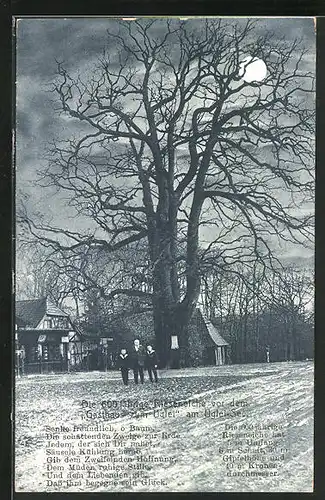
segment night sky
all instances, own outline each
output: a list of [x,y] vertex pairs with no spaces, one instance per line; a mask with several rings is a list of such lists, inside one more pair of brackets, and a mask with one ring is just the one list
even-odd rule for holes
[[[57,69],[57,61],[63,62],[68,71],[83,73],[89,69],[107,45],[106,32],[116,28],[116,20],[107,18],[54,18],[32,19],[24,18],[17,21],[16,32],[16,58],[17,62],[16,83],[17,104],[16,109],[16,176],[17,190],[32,193],[34,208],[57,215],[64,212],[56,194],[51,198],[43,191],[29,183],[36,177],[36,171],[45,165],[44,152],[49,141],[55,137],[68,137],[73,131],[73,124],[55,112],[54,96],[50,91]],[[304,70],[315,72],[316,40],[314,22],[313,18],[292,18],[282,19],[270,18],[260,20],[259,25],[261,32],[267,29],[274,31],[279,38],[285,37],[289,43],[295,38],[301,38],[308,52],[304,59]],[[202,22],[198,19],[187,22],[198,23]],[[302,255],[306,252],[302,249]]]

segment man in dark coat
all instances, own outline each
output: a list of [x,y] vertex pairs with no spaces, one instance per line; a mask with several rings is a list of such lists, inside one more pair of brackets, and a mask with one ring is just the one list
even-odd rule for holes
[[127,349],[121,349],[121,351],[118,357],[118,365],[121,371],[122,378],[124,385],[128,385],[128,380],[129,360],[129,356],[126,350]]
[[138,379],[140,374],[140,380],[143,385],[144,379],[144,370],[145,358],[146,356],[144,347],[140,344],[140,342],[137,338],[135,341],[134,339],[134,344],[132,350],[132,359],[134,378],[135,384],[138,384]]
[[147,346],[146,357],[146,365],[148,372],[149,377],[151,382],[153,383],[153,376],[156,383],[158,382],[158,377],[157,373],[158,361],[157,356],[155,351],[150,344]]

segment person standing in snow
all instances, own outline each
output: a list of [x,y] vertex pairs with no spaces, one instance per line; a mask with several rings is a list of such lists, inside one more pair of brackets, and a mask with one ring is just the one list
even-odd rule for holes
[[121,372],[122,378],[124,385],[128,385],[128,381],[129,361],[129,356],[126,349],[122,348],[120,353],[118,357],[118,364]]
[[135,338],[131,356],[132,356],[132,360],[134,377],[135,384],[138,384],[138,379],[140,375],[140,379],[142,385],[144,381],[144,369],[145,359],[146,355],[144,347],[141,345],[139,340]]

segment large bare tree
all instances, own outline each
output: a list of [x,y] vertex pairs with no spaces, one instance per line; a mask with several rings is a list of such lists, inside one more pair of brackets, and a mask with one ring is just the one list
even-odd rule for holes
[[[66,258],[91,249],[110,253],[140,242],[146,246],[149,258],[150,287],[144,291],[141,286],[130,289],[120,289],[115,293],[137,295],[152,304],[159,355],[164,366],[169,360],[170,336],[177,333],[184,364],[187,351],[187,327],[199,296],[202,262],[212,254],[216,266],[230,266],[237,261],[271,263],[276,239],[304,244],[311,234],[312,216],[299,210],[302,204],[312,202],[314,150],[313,141],[314,127],[313,74],[304,70],[304,57],[307,52],[299,42],[280,39],[260,27],[258,22],[232,21],[214,19],[191,21],[142,19],[135,21],[110,21],[107,46],[91,71],[75,74],[58,61],[58,76],[53,89],[66,126],[79,124],[79,131],[68,140],[55,142],[49,152],[48,168],[41,173],[40,185],[54,187],[68,195],[69,210],[89,223],[85,231],[53,226],[23,217],[33,234]],[[268,73],[261,82],[245,78],[248,67],[256,59],[264,60]],[[115,291],[103,289],[100,293],[110,295]]]

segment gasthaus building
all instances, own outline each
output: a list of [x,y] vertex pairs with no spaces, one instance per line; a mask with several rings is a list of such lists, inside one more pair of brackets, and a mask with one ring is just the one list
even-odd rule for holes
[[16,354],[16,372],[21,373],[43,373],[68,371],[73,368],[75,368],[82,363],[82,339],[80,334],[74,326],[68,314],[63,310],[57,306],[47,297],[43,297],[35,300],[28,300],[16,301],[15,308],[15,332]]

